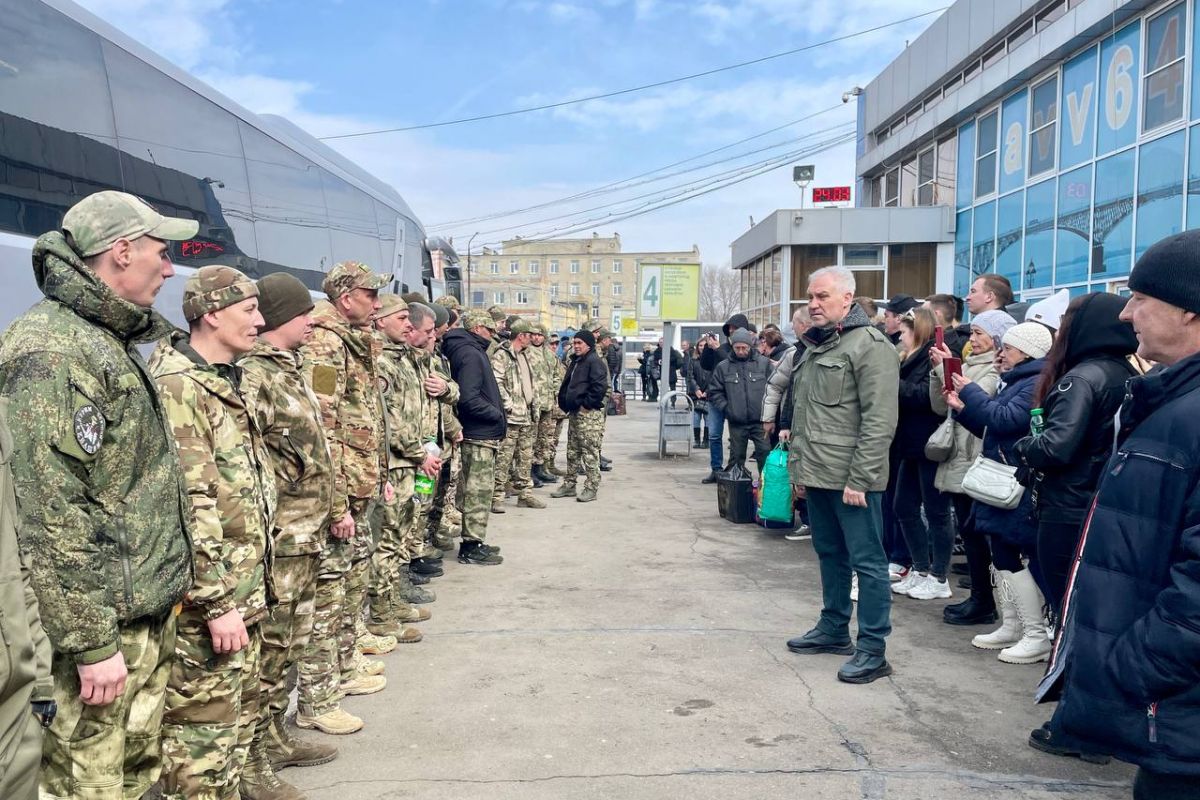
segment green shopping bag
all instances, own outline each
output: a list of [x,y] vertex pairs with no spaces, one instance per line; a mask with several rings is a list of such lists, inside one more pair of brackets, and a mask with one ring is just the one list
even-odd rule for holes
[[759,494],[758,519],[779,522],[790,522],[793,518],[793,506],[792,489],[787,467],[788,455],[785,443],[781,443],[769,454],[764,466]]

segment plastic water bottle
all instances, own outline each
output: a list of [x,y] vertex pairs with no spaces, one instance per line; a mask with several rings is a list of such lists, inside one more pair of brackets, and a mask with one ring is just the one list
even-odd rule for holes
[[[436,479],[428,476],[418,470],[414,482],[414,496],[417,502],[422,503],[430,502],[436,487]],[[438,458],[442,455],[442,451],[435,441],[429,440],[423,446],[426,454]]]
[[1043,432],[1045,427],[1044,410],[1040,408],[1031,409],[1030,433],[1035,437],[1040,436]]

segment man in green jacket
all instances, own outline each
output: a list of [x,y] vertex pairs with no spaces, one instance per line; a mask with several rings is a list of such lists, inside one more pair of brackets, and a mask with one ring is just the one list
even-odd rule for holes
[[[46,297],[12,324],[0,345],[0,394],[10,400],[9,423],[14,442],[13,481],[20,504],[18,526],[21,548],[28,557],[43,624],[53,649],[52,673],[57,714],[43,745],[41,796],[107,800],[141,795],[158,778],[163,705],[175,642],[175,606],[193,582],[190,537],[191,511],[165,412],[137,346],[169,334],[173,327],[150,307],[166,279],[174,274],[166,241],[193,238],[199,226],[193,221],[164,217],[133,195],[108,191],[90,195],[66,212],[61,230],[44,234],[33,246],[33,274]],[[81,725],[96,733],[80,740],[77,731]]]
[[[854,655],[838,672],[839,681],[865,684],[893,672],[885,657],[886,638],[890,633],[891,592],[882,538],[882,496],[888,481],[888,453],[897,423],[899,367],[894,348],[854,302],[856,286],[852,271],[834,266],[813,272],[807,292],[812,326],[803,337],[807,348],[794,378],[789,470],[792,482],[806,495],[814,547],[819,557],[824,605],[816,628],[788,642],[789,649],[799,654],[828,653]],[[851,572],[859,574],[858,640],[856,649],[849,637]]]

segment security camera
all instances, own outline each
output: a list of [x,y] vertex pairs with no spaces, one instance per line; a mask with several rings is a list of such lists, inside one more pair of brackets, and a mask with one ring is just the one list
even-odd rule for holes
[[843,104],[849,103],[852,96],[850,92],[844,92],[841,97]]
[[863,88],[856,86],[842,94],[842,102],[845,104],[850,102],[851,98],[857,97],[863,93]]

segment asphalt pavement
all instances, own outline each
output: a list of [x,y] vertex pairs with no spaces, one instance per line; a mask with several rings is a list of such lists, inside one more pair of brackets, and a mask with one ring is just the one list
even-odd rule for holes
[[940,622],[944,601],[896,600],[888,655],[896,674],[865,687],[839,683],[834,676],[844,656],[794,656],[784,642],[810,628],[820,610],[820,582],[810,541],[788,542],[778,532],[724,522],[717,513],[715,488],[698,483],[707,470],[707,453],[658,459],[656,406],[634,401],[627,416],[609,418],[604,451],[615,463],[593,504],[549,498],[550,487],[540,490],[548,509],[518,509],[510,498],[507,514],[491,516],[488,540],[503,547],[504,565],[478,568],[446,559],[446,574],[430,585],[439,594],[421,641],[385,656],[389,688],[377,695],[347,699],[344,706],[366,720],[365,730],[350,737],[323,737],[341,746],[340,758],[328,765],[280,773],[314,800],[361,798],[483,799],[672,798],[727,800],[776,797],[848,800],[898,798],[1128,798],[1132,769],[1125,765],[1098,766],[1037,753],[1025,744],[1027,733],[1050,715],[1030,699],[1043,667],[1006,665],[968,643],[980,629],[950,627]]

